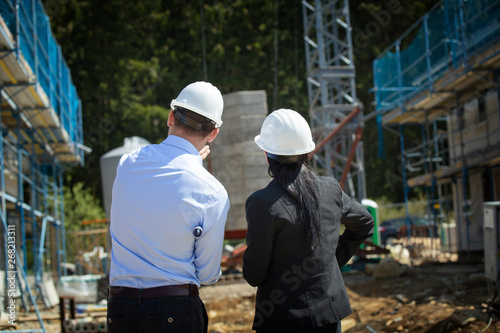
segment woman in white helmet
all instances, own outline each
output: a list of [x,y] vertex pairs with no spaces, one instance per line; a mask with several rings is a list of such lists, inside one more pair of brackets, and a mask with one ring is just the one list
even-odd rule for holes
[[[343,192],[338,182],[333,177],[320,177],[309,166],[309,154],[315,148],[310,129],[305,119],[297,111],[281,109],[271,113],[264,121],[260,134],[255,137],[256,144],[265,152],[269,167],[268,172],[273,179],[268,186],[252,194],[246,202],[247,225],[247,248],[243,260],[243,274],[249,285],[257,286],[256,307],[253,329],[260,332],[341,332],[340,320],[352,313],[340,268],[347,263],[364,240],[373,233],[373,218],[364,207]],[[345,224],[345,232],[340,236],[340,224]]]

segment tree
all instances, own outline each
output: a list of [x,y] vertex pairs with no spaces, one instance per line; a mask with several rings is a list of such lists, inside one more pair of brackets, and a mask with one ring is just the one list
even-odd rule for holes
[[66,231],[73,231],[81,229],[82,221],[103,218],[105,218],[105,213],[100,203],[92,194],[89,188],[82,182],[78,182],[70,188],[66,186],[64,188],[64,202],[65,218]]
[[[86,158],[85,167],[72,169],[67,186],[71,188],[82,182],[91,195],[101,200],[99,158],[106,152],[121,145],[126,136],[141,136],[154,143],[163,140],[167,134],[166,123],[170,102],[186,84],[198,80],[207,80],[219,87],[223,94],[244,90],[266,89],[269,109],[284,107],[295,109],[307,117],[308,105],[302,20],[302,6],[300,0],[231,0],[171,1],[151,0],[138,1],[116,0],[45,0],[44,4],[57,40],[60,44],[82,102],[85,145],[94,150]],[[404,31],[434,5],[434,0],[407,1],[389,0],[350,1],[357,83],[357,95],[365,107],[365,113],[373,111],[373,97],[369,90],[373,87],[372,61]],[[374,121],[366,123],[364,138],[368,195],[374,199],[383,195],[395,201],[402,201],[402,186],[398,183],[400,159],[378,159],[377,154],[377,133]],[[400,156],[399,141],[387,133],[385,146],[388,156]]]

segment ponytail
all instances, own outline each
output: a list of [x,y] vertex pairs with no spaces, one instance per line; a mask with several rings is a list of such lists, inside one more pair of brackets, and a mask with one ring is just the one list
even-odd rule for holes
[[299,203],[300,207],[300,216],[305,225],[307,234],[307,238],[312,249],[321,242],[320,224],[319,217],[319,205],[317,185],[317,176],[310,166],[308,159],[308,154],[298,156],[298,161],[288,162],[286,158],[282,160],[279,156],[268,154],[268,158],[269,166],[268,171],[269,175],[275,179],[289,195]]

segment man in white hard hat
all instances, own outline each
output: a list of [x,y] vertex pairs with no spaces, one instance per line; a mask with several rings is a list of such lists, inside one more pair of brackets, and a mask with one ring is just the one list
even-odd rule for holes
[[208,82],[195,82],[185,87],[176,99],[172,100],[168,123],[168,137],[160,144],[143,147],[123,156],[119,163],[113,187],[110,230],[112,241],[112,248],[108,305],[108,332],[207,332],[208,320],[205,308],[197,293],[201,284],[211,284],[217,281],[221,273],[220,268],[225,224],[229,207],[228,195],[223,186],[202,166],[202,161],[210,152],[206,144],[214,140],[222,123],[223,99],[219,90]]

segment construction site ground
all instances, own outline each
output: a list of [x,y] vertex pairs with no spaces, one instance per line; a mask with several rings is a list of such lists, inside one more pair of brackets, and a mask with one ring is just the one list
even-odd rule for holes
[[[484,275],[484,265],[479,262],[475,264],[458,264],[454,262],[437,263],[431,262],[412,263],[404,265],[390,260],[387,273],[376,272],[381,263],[370,263],[344,273],[344,279],[354,313],[342,321],[343,332],[482,332],[487,326],[488,320],[487,305],[494,294]],[[216,285],[202,287],[199,292],[206,305],[209,318],[209,333],[252,332],[251,325],[253,319],[256,288],[249,286],[237,273],[224,276]],[[41,311],[47,332],[60,332],[60,322],[57,318],[59,311],[57,307],[53,309],[45,309]],[[492,308],[494,313],[491,324],[485,332],[500,332],[498,301]],[[22,330],[40,328],[38,322],[31,320],[22,320],[27,317],[20,313],[17,329]],[[100,319],[97,315],[95,320],[105,320],[105,312]],[[28,317],[34,317],[32,312]]]

